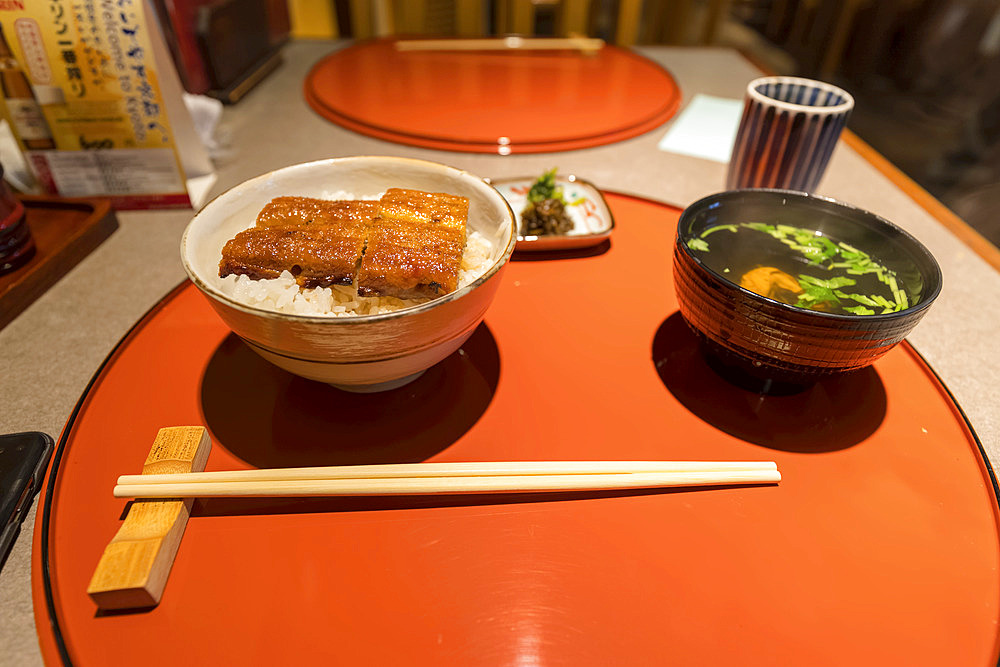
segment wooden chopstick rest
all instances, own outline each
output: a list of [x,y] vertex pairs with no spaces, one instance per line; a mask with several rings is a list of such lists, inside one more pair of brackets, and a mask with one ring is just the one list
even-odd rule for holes
[[[154,606],[159,602],[188,520],[193,499],[180,500],[138,500],[133,502],[121,527],[106,548],[98,564],[87,591],[99,608],[104,610],[139,608]],[[171,474],[203,471],[212,444],[204,427],[165,427],[159,431],[143,467],[142,474]]]

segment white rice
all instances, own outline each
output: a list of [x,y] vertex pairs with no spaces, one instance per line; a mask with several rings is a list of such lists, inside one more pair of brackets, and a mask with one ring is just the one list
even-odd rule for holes
[[[431,298],[403,299],[388,296],[380,297],[369,297],[359,296],[354,286],[334,286],[322,288],[300,288],[291,273],[285,271],[276,279],[252,280],[244,275],[230,275],[220,279],[220,289],[228,296],[242,304],[292,314],[344,317],[385,313],[427,302]],[[468,233],[459,273],[459,289],[471,283],[487,272],[492,264],[493,245],[485,236],[474,230]],[[335,199],[349,199],[344,193],[332,193],[324,198]]]

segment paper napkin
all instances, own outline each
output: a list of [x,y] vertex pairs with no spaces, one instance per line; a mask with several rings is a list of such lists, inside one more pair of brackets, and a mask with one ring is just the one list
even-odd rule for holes
[[743,109],[743,101],[706,95],[697,94],[676,118],[657,146],[660,150],[698,157],[725,163],[729,161],[730,156]]

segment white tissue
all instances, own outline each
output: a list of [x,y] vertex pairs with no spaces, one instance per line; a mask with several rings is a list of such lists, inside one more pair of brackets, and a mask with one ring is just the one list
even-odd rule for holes
[[3,168],[4,178],[13,188],[20,192],[30,194],[39,194],[41,190],[34,177],[20,150],[19,146],[6,120],[0,118],[0,162]]
[[206,96],[183,93],[183,99],[192,119],[195,130],[202,143],[214,159],[221,148],[216,133],[217,127],[223,111],[223,105],[221,101]]

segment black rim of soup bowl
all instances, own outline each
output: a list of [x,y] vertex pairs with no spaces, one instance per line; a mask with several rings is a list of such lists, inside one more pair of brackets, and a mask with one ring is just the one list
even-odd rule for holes
[[[924,245],[901,227],[865,209],[831,198],[799,191],[774,189],[740,189],[722,192],[704,197],[685,208],[678,221],[677,227],[676,244],[697,265],[720,280],[730,285],[751,299],[765,302],[788,312],[822,319],[850,321],[876,321],[898,319],[927,309],[940,294],[943,278],[939,265],[934,257]],[[885,237],[895,243],[902,239],[901,247],[905,248],[923,280],[923,284],[919,302],[903,310],[884,314],[862,315],[831,313],[803,308],[784,303],[756,293],[741,286],[730,278],[710,268],[686,244],[694,236],[691,232],[693,219],[710,209],[727,202],[749,196],[759,200],[763,195],[775,199],[794,199],[837,214],[841,217],[851,216],[851,224],[867,227],[873,231],[886,231]],[[715,221],[699,228],[698,233],[715,224],[729,224]],[[746,220],[746,222],[770,222],[765,220]],[[808,223],[797,226],[808,228]]]
[[[830,198],[798,191],[771,189],[740,189],[713,194],[694,202],[683,211],[678,222],[674,252],[681,252],[700,270],[744,299],[772,310],[780,322],[784,320],[791,326],[830,326],[834,329],[848,330],[865,324],[904,327],[907,318],[915,325],[941,292],[942,275],[939,265],[927,248],[902,228],[867,210]],[[835,226],[852,227],[859,233],[873,233],[898,248],[894,262],[886,262],[884,257],[872,253],[878,261],[885,263],[911,262],[921,281],[919,301],[913,305],[895,313],[865,315],[830,313],[793,306],[756,293],[742,287],[730,278],[710,268],[687,245],[688,240],[714,225],[741,222],[757,222],[787,224],[809,228],[810,221],[775,220],[772,212],[769,219],[755,219],[753,214],[713,216],[710,211],[724,205],[727,212],[741,207],[741,199],[749,206],[807,208],[820,217],[825,213],[829,220],[840,219],[834,224],[818,222],[815,227],[837,238]],[[851,370],[800,366],[800,370],[788,369],[785,363],[775,360],[773,365],[767,363],[768,354],[748,349],[748,356],[716,342],[692,323],[688,323],[701,339],[706,359],[714,370],[731,382],[746,389],[769,394],[788,394],[804,390],[820,379]]]

